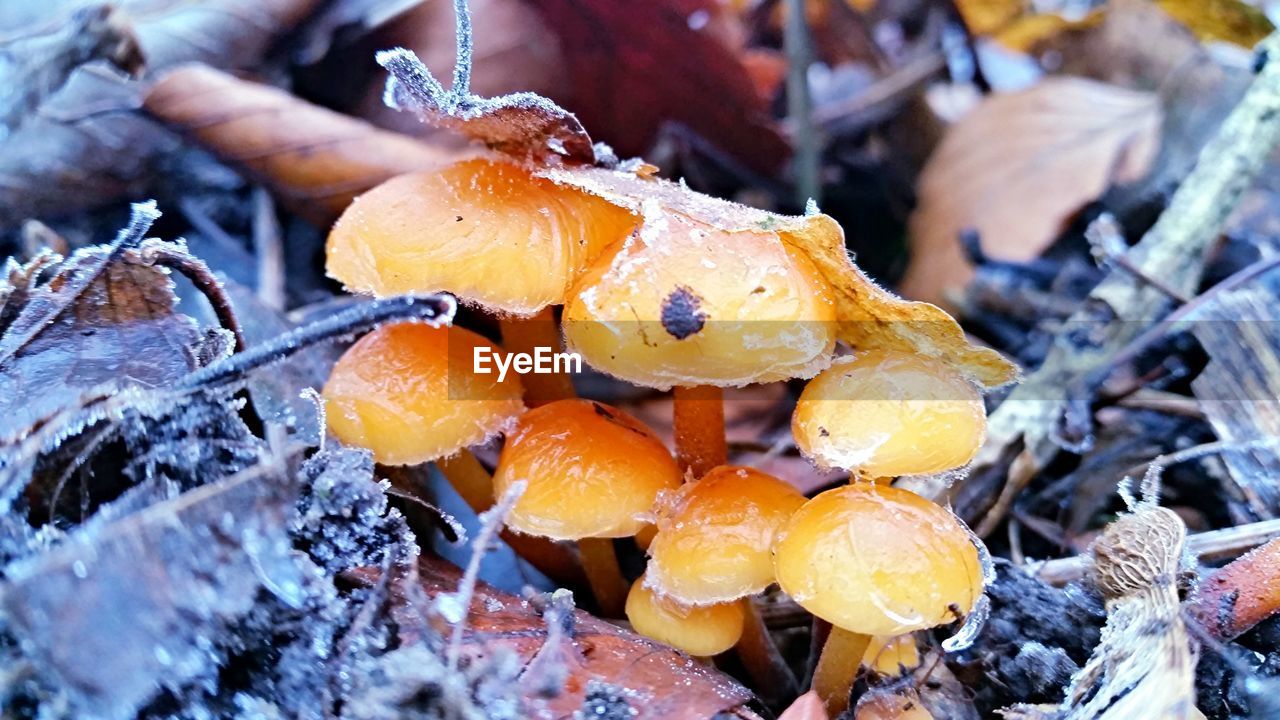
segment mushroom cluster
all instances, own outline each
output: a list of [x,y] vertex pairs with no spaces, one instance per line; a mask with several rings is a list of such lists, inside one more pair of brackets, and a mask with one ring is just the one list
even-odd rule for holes
[[[948,509],[889,483],[898,477],[944,473],[966,466],[984,440],[985,412],[979,388],[952,355],[923,352],[907,330],[880,346],[864,327],[851,332],[850,303],[867,301],[832,279],[834,271],[769,220],[732,228],[683,208],[646,200],[631,204],[560,181],[526,163],[484,155],[443,168],[394,178],[357,199],[334,226],[328,245],[328,272],[352,290],[368,293],[448,292],[499,321],[502,349],[470,330],[409,325],[384,327],[355,343],[337,364],[324,390],[333,436],[369,448],[381,464],[435,463],[478,513],[518,482],[526,487],[509,514],[507,538],[522,556],[558,571],[553,580],[584,576],[600,613],[629,620],[637,631],[703,658],[736,648],[745,666],[761,682],[777,682],[777,664],[752,597],[775,585],[831,628],[813,682],[829,709],[844,709],[858,666],[916,656],[912,633],[962,619],[974,611],[983,592],[984,573],[978,541]],[[849,470],[851,482],[808,499],[790,484],[757,469],[730,464],[724,433],[723,388],[807,379],[791,423],[796,447],[819,467]],[[565,373],[496,376],[477,373],[472,361],[478,350],[495,355],[566,346],[596,370],[630,384],[673,393],[673,449],[637,419],[605,403],[579,398]],[[647,546],[647,568],[637,577],[625,577],[614,551]],[[466,448],[498,436],[505,437],[492,476]],[[682,192],[632,173],[586,168],[654,186],[654,194]]]

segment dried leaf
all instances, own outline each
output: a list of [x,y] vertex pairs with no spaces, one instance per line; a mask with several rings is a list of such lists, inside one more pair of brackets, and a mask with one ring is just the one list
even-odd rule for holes
[[[531,92],[522,92],[490,98],[485,98],[471,94],[467,83],[446,91],[412,51],[399,48],[378,53],[376,60],[392,74],[387,82],[385,100],[389,106],[413,112],[425,122],[450,129],[481,142],[492,149],[516,156],[543,159],[559,156],[582,162],[594,162],[595,154],[590,137],[576,117],[549,100]],[[466,46],[458,51],[463,57],[470,58],[470,47]]]
[[913,260],[900,287],[909,296],[940,303],[949,290],[965,285],[973,273],[958,240],[964,231],[977,231],[984,253],[994,258],[1024,262],[1039,255],[1059,234],[1070,216],[1112,186],[1137,181],[1149,170],[1159,148],[1162,114],[1157,96],[1077,78],[1055,77],[1021,92],[993,96],[951,128],[925,167],[918,182],[919,203],[910,221]]
[[61,263],[49,256],[38,257],[22,268],[10,260],[7,282],[0,289],[0,444],[22,437],[38,422],[64,408],[76,405],[84,393],[135,386],[158,387],[169,385],[195,368],[199,336],[194,321],[174,310],[177,302],[167,272],[149,264],[141,249],[144,235],[157,214],[152,204],[137,205],[132,223],[109,245],[85,248]]
[[39,663],[41,672],[56,678],[69,697],[74,717],[130,718],[167,683],[173,684],[213,671],[210,648],[202,645],[251,609],[265,591],[287,604],[297,602],[305,579],[285,527],[297,486],[275,477],[265,481],[260,472],[249,471],[115,520],[84,525],[53,550],[7,566],[0,596],[8,628],[23,640],[25,651]]
[[[546,618],[538,612],[537,605],[480,584],[470,598],[462,656],[478,660],[504,650],[514,652],[529,674],[540,666],[560,666],[567,675],[561,691],[545,699],[543,717],[573,717],[576,711],[586,712],[586,701],[607,691],[616,711],[606,717],[709,719],[748,712],[745,707],[753,695],[729,677],[665,645],[643,638],[577,609],[561,620],[562,635],[558,642],[549,635]],[[453,594],[458,587],[462,572],[439,558],[423,556],[419,567],[422,587],[430,597]],[[361,581],[371,584],[377,576],[368,570],[357,575]]]
[[1251,48],[1275,29],[1264,13],[1255,7],[1239,0],[1157,0],[1156,4],[1182,23],[1203,41],[1221,41]]
[[648,151],[665,124],[683,125],[745,165],[761,172],[774,173],[789,154],[789,147],[778,132],[769,114],[769,100],[758,93],[748,61],[744,61],[743,32],[737,17],[724,4],[703,0],[648,0],[644,2],[581,2],[577,0],[539,0],[535,5],[559,34],[574,94],[564,101],[584,122],[623,156],[638,156]]
[[328,225],[356,195],[397,174],[440,166],[455,157],[452,153],[311,104],[278,89],[238,79],[205,66],[191,65],[172,70],[158,81],[144,99],[147,112],[186,133],[215,154],[270,186],[281,202],[318,225]]
[[991,349],[971,345],[956,321],[942,309],[928,303],[905,301],[874,284],[849,258],[842,228],[830,217],[819,214],[797,217],[781,216],[697,193],[682,185],[629,172],[592,168],[551,168],[540,171],[542,176],[598,196],[643,217],[642,205],[677,213],[724,231],[776,231],[783,241],[808,258],[834,290],[839,338],[856,347],[877,347],[898,349],[943,359],[984,387],[992,388],[1017,380],[1018,368]]
[[[11,225],[29,217],[58,214],[98,206],[129,196],[145,196],[151,184],[164,178],[154,170],[162,155],[180,150],[178,140],[136,112],[141,103],[141,83],[128,81],[101,63],[91,63],[72,70],[64,86],[25,119],[0,147],[0,226]],[[317,7],[319,0],[213,0],[196,4],[183,0],[133,0],[118,4],[128,18],[151,73],[183,62],[200,61],[219,67],[235,68],[255,66],[280,35],[291,29]]]

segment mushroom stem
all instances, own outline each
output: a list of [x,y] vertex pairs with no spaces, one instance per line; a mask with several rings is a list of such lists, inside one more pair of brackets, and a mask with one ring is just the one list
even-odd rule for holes
[[[560,353],[563,348],[559,331],[551,308],[547,307],[532,317],[504,317],[499,319],[504,349],[513,354],[527,354],[531,357],[537,357],[538,348],[542,348],[543,352]],[[520,376],[525,389],[525,403],[532,408],[559,400],[575,398],[576,394],[570,376],[563,372],[541,373],[533,372]]]
[[682,470],[692,474],[693,478],[700,478],[712,469],[727,463],[727,446],[725,436],[723,393],[720,387],[703,385],[687,387],[677,386],[674,390],[674,402],[673,419],[676,456]]
[[[580,587],[585,583],[584,575],[570,549],[566,546],[544,538],[516,533],[504,528],[500,536],[515,553],[559,586]],[[495,503],[494,488],[491,475],[471,452],[464,449],[451,457],[437,460],[436,466],[455,490],[477,515],[490,509]]]
[[602,616],[608,618],[619,618],[624,616],[628,586],[621,571],[611,538],[584,538],[578,541],[582,564],[589,585],[599,606]]
[[1280,537],[1252,551],[1232,562],[1210,573],[1200,581],[1198,594],[1191,607],[1192,612],[1215,639],[1225,641],[1233,639],[1280,610]]
[[744,613],[743,635],[735,646],[735,650],[757,689],[770,697],[762,697],[767,703],[774,704],[796,695],[797,683],[771,636],[755,603],[749,597],[743,599]]
[[835,717],[847,709],[852,687],[862,661],[871,640],[871,636],[848,631],[833,625],[814,671],[813,688],[823,700],[830,716]]

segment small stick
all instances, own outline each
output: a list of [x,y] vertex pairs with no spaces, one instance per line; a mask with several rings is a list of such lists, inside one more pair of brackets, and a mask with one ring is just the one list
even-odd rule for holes
[[811,56],[805,12],[807,4],[802,0],[786,0],[786,19],[784,29],[784,47],[788,60],[788,69],[786,84],[788,115],[792,123],[795,146],[794,173],[796,185],[796,198],[798,203],[817,202],[821,201],[820,164],[820,151],[811,113],[811,101],[808,84],[808,72],[811,62]]
[[235,341],[234,346],[237,353],[244,352],[247,346],[243,331],[233,306],[221,283],[205,263],[174,244],[162,241],[148,241],[141,244],[140,251],[143,261],[149,264],[165,267],[178,272],[188,279],[208,300],[221,326],[232,333]]
[[278,311],[284,311],[286,304],[286,292],[284,270],[284,251],[282,246],[280,226],[270,194],[262,188],[256,188],[253,194],[254,206],[253,242],[257,257],[257,296],[269,307]]

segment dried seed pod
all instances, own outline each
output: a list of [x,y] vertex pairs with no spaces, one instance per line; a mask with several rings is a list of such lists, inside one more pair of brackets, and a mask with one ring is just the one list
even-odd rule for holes
[[501,352],[480,335],[458,327],[436,327],[419,323],[399,323],[376,328],[349,348],[335,365],[323,390],[329,430],[344,442],[369,448],[378,462],[391,465],[410,465],[445,457],[505,430],[524,409],[520,382],[513,374],[498,382],[496,375],[478,375],[470,372],[476,347],[495,353]]
[[649,546],[651,558],[646,575],[651,588],[684,604],[700,604],[724,602],[760,592],[774,581],[771,551],[777,534],[795,511],[805,502],[804,496],[791,485],[768,474],[746,467],[720,466],[695,482],[684,486],[658,508],[657,534]]
[[983,577],[978,552],[970,533],[951,512],[913,493],[892,487],[868,483],[856,483],[822,493],[806,503],[792,517],[775,547],[775,569],[779,585],[805,609],[847,631],[869,635],[897,635],[952,622],[972,610],[982,593]]
[[698,657],[708,657],[727,651],[737,643],[743,632],[745,617],[742,601],[696,606],[683,605],[672,599],[659,595],[646,586],[642,576],[632,586],[626,601],[626,614],[634,629],[645,636],[672,646]]
[[509,433],[493,478],[496,493],[500,496],[515,482],[525,480],[529,485],[508,516],[508,525],[516,531],[563,540],[634,536],[644,525],[659,491],[676,489],[681,483],[680,471],[664,444],[645,425],[622,411],[598,402],[577,399],[553,402],[526,412]]
[[380,295],[444,291],[498,313],[530,315],[550,305],[563,303],[567,289],[604,249],[626,237],[638,222],[630,212],[583,192],[535,176],[521,164],[478,157],[437,170],[400,175],[359,196],[336,222],[327,243],[327,272],[352,290]]
[[885,350],[870,350],[840,360],[809,382],[801,395],[793,416],[792,429],[797,445],[805,455],[823,465],[851,470],[869,479],[939,472],[963,466],[972,459],[985,437],[986,415],[978,389],[946,363],[917,355]]

